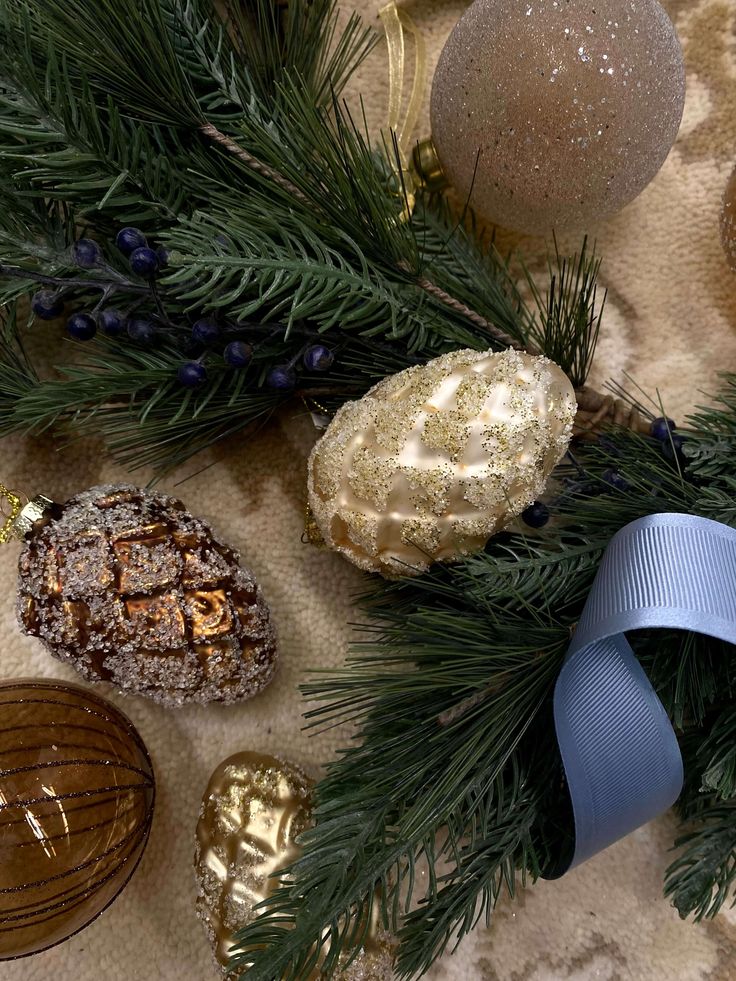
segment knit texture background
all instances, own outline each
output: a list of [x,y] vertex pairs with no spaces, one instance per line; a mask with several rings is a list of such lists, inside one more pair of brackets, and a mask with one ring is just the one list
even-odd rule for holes
[[[243,552],[244,562],[255,572],[270,603],[281,640],[281,667],[268,692],[241,707],[192,707],[174,711],[100,687],[137,724],[157,767],[158,799],[152,838],[138,873],[115,904],[89,928],[65,944],[34,958],[0,965],[1,981],[216,981],[218,974],[194,912],[193,837],[201,798],[212,769],[226,756],[245,749],[283,753],[316,774],[338,745],[339,733],[309,739],[302,731],[297,686],[311,668],[337,666],[345,656],[355,611],[350,602],[361,581],[360,575],[340,558],[302,545],[306,457],[316,435],[307,417],[295,410],[250,444],[236,438],[169,477],[163,484]],[[641,197],[605,226],[590,230],[604,259],[603,282],[610,295],[594,380],[599,383],[628,371],[646,391],[659,391],[669,414],[677,418],[716,388],[718,371],[736,368],[736,276],[729,271],[719,243],[718,220],[723,190],[736,158],[736,0],[665,0],[682,38],[688,70],[688,96],[679,139],[662,171]],[[736,916],[728,911],[706,925],[683,924],[662,896],[662,881],[675,824],[666,816],[560,880],[526,889],[514,904],[502,903],[490,931],[481,925],[453,956],[446,956],[430,976],[449,981],[555,981],[561,979],[612,981],[724,981],[736,972]],[[60,450],[53,440],[12,439],[0,444],[0,477],[11,487],[63,500],[91,484],[128,479],[127,473],[106,463],[95,444]],[[77,679],[73,671],[52,660],[37,641],[19,635],[14,614],[17,545],[0,552],[0,676]],[[407,8],[426,37],[433,64],[465,5],[454,0],[415,0]],[[378,129],[386,116],[387,70],[383,45],[362,69],[351,93],[362,92],[371,128]],[[377,0],[344,0],[378,27]],[[541,267],[544,244],[530,239],[523,243],[526,254]],[[150,476],[143,471],[134,478],[143,485]],[[428,132],[426,114],[418,136]]]

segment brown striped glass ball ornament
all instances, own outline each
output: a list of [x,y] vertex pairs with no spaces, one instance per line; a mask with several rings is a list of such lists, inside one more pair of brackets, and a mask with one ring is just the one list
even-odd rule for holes
[[253,575],[239,564],[237,551],[218,539],[209,526],[189,513],[181,502],[163,494],[126,485],[94,487],[80,494],[55,511],[48,509],[30,525],[19,563],[18,617],[23,631],[41,639],[54,656],[74,666],[88,681],[108,681],[125,691],[141,694],[171,707],[191,702],[234,702],[252,697],[269,684],[276,667],[276,641],[267,604]]
[[721,213],[721,239],[728,263],[731,269],[736,273],[736,167],[735,167],[726,186]]
[[153,814],[155,787],[152,764],[143,741],[130,721],[112,703],[78,686],[55,681],[21,680],[0,682],[0,960],[28,956],[58,944],[84,928],[112,903],[133,874],[147,843]]

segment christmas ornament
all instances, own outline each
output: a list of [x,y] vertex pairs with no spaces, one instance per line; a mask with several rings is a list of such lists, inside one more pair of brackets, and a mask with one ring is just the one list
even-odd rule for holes
[[559,367],[547,359],[511,350],[501,353],[460,350],[406,370],[379,383],[360,400],[342,406],[312,453],[309,464],[309,504],[324,541],[363,569],[394,576],[424,572],[433,561],[451,561],[482,548],[489,537],[509,523],[540,495],[546,479],[567,449],[577,405],[572,386]]
[[113,901],[130,879],[146,846],[152,819],[155,791],[153,769],[145,746],[131,722],[112,703],[78,686],[45,680],[17,680],[0,682],[0,852],[0,959],[23,957],[47,949],[83,929]]
[[205,927],[216,957],[223,967],[227,966],[235,932],[253,917],[253,907],[268,897],[278,882],[269,876],[293,862],[300,854],[294,839],[309,826],[311,818],[311,782],[298,767],[267,756],[246,752],[229,757],[214,772],[206,789],[196,834],[195,869],[198,887],[197,912]]
[[[431,105],[432,138],[444,176],[481,214],[510,229],[543,234],[566,225],[585,227],[617,212],[640,193],[659,171],[677,135],[684,105],[685,77],[681,48],[671,21],[657,0],[638,0],[637,4],[603,0],[592,4],[584,0],[527,0],[476,0],[461,18],[443,49],[433,82]],[[437,168],[426,160],[418,162],[425,174]]]
[[[253,919],[255,906],[269,897],[278,886],[278,878],[271,877],[297,860],[302,852],[295,840],[311,823],[313,782],[294,764],[272,757],[245,751],[228,758],[214,771],[205,793],[196,832],[195,873],[198,889],[197,912],[205,927],[216,958],[226,974],[236,932]],[[349,965],[336,974],[342,981],[391,981],[393,974],[392,944],[380,932],[377,919],[370,929],[366,945]],[[303,981],[316,981],[323,976],[318,967]]]
[[252,574],[238,565],[238,553],[217,539],[208,525],[192,516],[178,500],[128,485],[95,487],[75,497],[60,508],[43,497],[31,503],[15,520],[15,533],[29,538],[19,561],[18,617],[24,632],[40,638],[54,656],[73,665],[88,681],[106,681],[169,706],[192,702],[231,702],[252,697],[269,683],[275,670],[276,646],[268,608]]
[[736,168],[734,168],[727,185],[723,201],[721,216],[721,239],[730,267],[736,272]]

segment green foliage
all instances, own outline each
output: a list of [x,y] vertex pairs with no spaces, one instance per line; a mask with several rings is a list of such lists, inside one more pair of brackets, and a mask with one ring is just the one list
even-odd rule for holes
[[[72,436],[96,429],[107,438],[108,450],[127,466],[147,462],[164,471],[231,433],[256,426],[287,397],[266,387],[269,366],[292,363],[299,374],[297,398],[314,396],[331,411],[387,374],[458,347],[498,347],[484,324],[489,322],[523,346],[529,341],[553,351],[577,382],[583,378],[598,328],[594,305],[597,262],[586,254],[560,264],[549,302],[536,309],[524,305],[508,265],[451,215],[442,202],[420,200],[411,222],[401,219],[407,201],[389,150],[373,146],[338,98],[341,87],[375,42],[355,17],[338,34],[333,0],[293,0],[285,13],[266,0],[217,6],[212,0],[103,0],[92,7],[83,0],[4,0],[0,5],[0,175],[5,207],[0,210],[0,303],[31,294],[41,283],[57,290],[68,308],[95,312],[109,303],[157,323],[160,341],[145,351],[126,338],[59,347],[56,378],[41,376],[15,400],[8,390],[1,432],[57,429]],[[208,382],[195,396],[176,387],[175,374],[180,361],[192,356],[189,325],[202,315],[217,316],[226,338],[247,340],[256,349],[255,364],[245,375],[225,367],[219,350],[195,350],[207,366]],[[171,253],[155,292],[131,275],[110,240],[122,224],[135,224]],[[70,245],[81,227],[101,242],[108,265],[81,275],[73,266]],[[301,354],[318,337],[337,354],[334,370],[318,378],[301,370]]]
[[[375,147],[339,98],[342,86],[376,39],[354,18],[338,33],[333,0],[291,0],[286,13],[269,0],[0,0],[0,301],[6,306],[0,339],[0,433],[58,430],[70,438],[95,431],[124,465],[169,469],[219,439],[260,426],[288,397],[267,387],[270,368],[288,363],[298,372],[294,398],[333,410],[386,375],[458,347],[498,348],[493,331],[556,359],[577,386],[585,383],[602,319],[596,284],[600,264],[584,244],[578,256],[550,258],[548,289],[529,280],[527,303],[510,264],[483,244],[471,220],[458,220],[442,201],[420,198],[410,220],[403,219],[407,200],[390,143]],[[552,689],[603,550],[619,527],[651,511],[689,511],[736,526],[736,378],[727,378],[720,400],[691,419],[684,454],[666,456],[656,440],[617,430],[575,451],[561,468],[549,503],[557,518],[539,534],[519,527],[492,540],[483,553],[410,582],[374,583],[364,601],[367,625],[345,669],[306,685],[312,727],[355,723],[357,738],[331,763],[316,793],[316,826],[303,836],[304,851],[257,920],[242,931],[233,964],[254,981],[303,978],[322,957],[328,973],[358,946],[373,908],[400,939],[398,976],[416,977],[522,881],[551,873],[569,845],[571,822],[559,758],[550,734]],[[636,650],[682,736],[688,779],[680,810],[688,826],[666,888],[683,914],[712,915],[733,892],[735,853],[732,652],[690,635],[665,633],[637,638]],[[21,308],[39,285],[55,290],[68,307],[97,311],[110,304],[157,324],[157,342],[145,348],[124,337],[58,345],[52,377],[37,369],[24,350]],[[155,286],[133,275],[111,241],[122,224],[135,224],[171,253]],[[244,372],[227,367],[219,347],[192,349],[191,323],[203,314],[217,318],[224,338],[249,341],[255,354]],[[101,242],[106,263],[92,270],[75,269],[71,245],[81,230]],[[317,338],[335,351],[335,366],[319,377],[302,369],[302,354]],[[180,362],[195,355],[207,366],[207,385],[184,391],[175,380]],[[624,490],[605,479],[612,467],[626,483]],[[31,321],[34,332],[57,329]]]
[[[571,845],[571,818],[552,732],[552,695],[557,674],[604,548],[617,529],[652,510],[714,515],[721,486],[728,486],[730,459],[724,456],[711,488],[688,463],[667,456],[658,440],[615,429],[596,443],[579,446],[560,474],[549,505],[558,517],[540,533],[516,531],[492,538],[484,552],[415,580],[375,583],[363,606],[369,619],[366,638],[342,672],[314,680],[304,690],[319,703],[308,716],[315,726],[349,720],[358,727],[358,739],[333,762],[317,791],[317,824],[304,839],[304,857],[294,864],[276,902],[266,904],[262,917],[241,932],[235,965],[251,965],[248,978],[299,978],[320,939],[330,963],[351,947],[347,926],[377,901],[383,918],[399,934],[398,977],[418,977],[448,945],[457,942],[480,915],[488,918],[502,890],[514,895],[516,879],[553,873]],[[735,876],[733,652],[688,634],[656,631],[635,637],[636,649],[682,737],[688,783],[680,807],[687,829],[677,843],[681,853],[668,872],[667,891],[683,914],[712,915],[732,894]],[[736,422],[736,405],[727,393],[704,427],[700,415],[689,422],[687,445],[709,460],[717,442]],[[425,857],[436,864],[438,874],[416,893],[411,906],[395,904],[397,891],[405,897],[403,881]],[[629,485],[624,491],[605,480],[612,465]],[[346,829],[335,853],[330,851],[337,829]],[[354,840],[348,830],[361,829]]]

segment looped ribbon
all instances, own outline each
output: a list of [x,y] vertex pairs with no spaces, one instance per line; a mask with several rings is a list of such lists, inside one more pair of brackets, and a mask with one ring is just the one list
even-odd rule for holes
[[[424,38],[408,14],[393,0],[379,10],[387,41],[389,68],[389,101],[387,127],[396,134],[396,142],[408,201],[404,218],[410,217],[415,201],[415,182],[409,166],[410,147],[424,101],[427,77],[427,58]],[[401,115],[404,96],[406,69],[406,33],[413,37],[415,56],[414,77],[403,121]]]
[[663,706],[626,639],[625,632],[643,628],[677,628],[736,643],[736,530],[718,522],[685,514],[657,514],[637,520],[618,531],[607,547],[556,685],[554,696],[555,725],[574,814],[575,844],[572,860],[549,877],[560,876],[671,807],[679,797],[683,782],[683,764],[676,736]]
[[22,502],[21,497],[0,483],[0,518],[3,518],[2,526],[0,526],[0,544],[4,544],[14,537],[14,530],[16,521],[22,509]]

